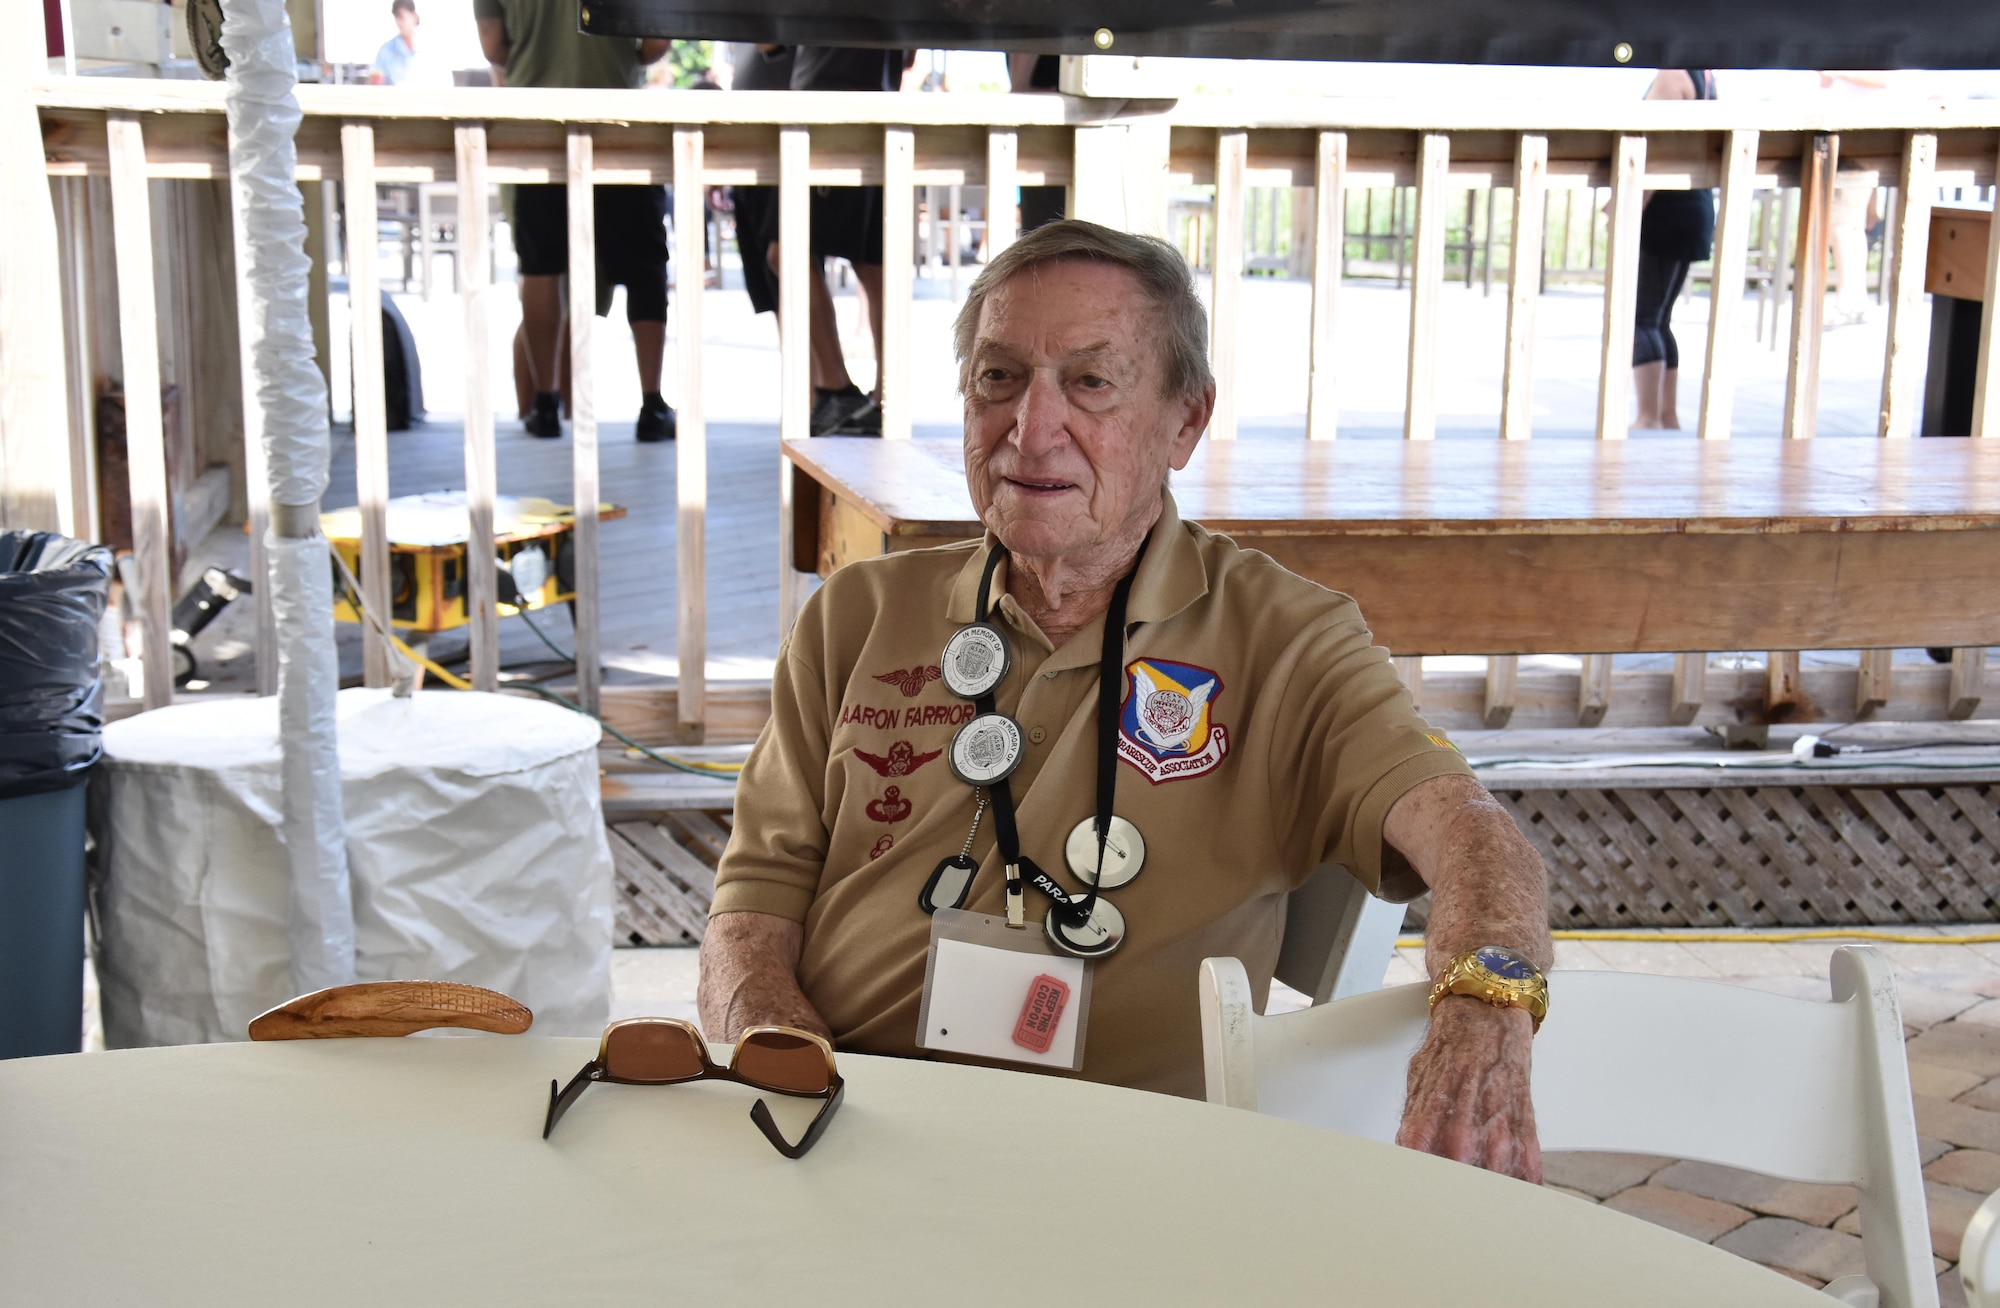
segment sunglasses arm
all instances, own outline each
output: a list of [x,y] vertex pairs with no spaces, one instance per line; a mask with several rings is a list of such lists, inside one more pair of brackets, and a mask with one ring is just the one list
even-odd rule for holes
[[546,1140],[561,1117],[595,1078],[600,1069],[598,1062],[594,1060],[584,1066],[569,1083],[558,1091],[557,1082],[552,1079],[549,1105],[542,1138]]
[[760,1098],[752,1107],[750,1115],[753,1121],[776,1149],[786,1157],[795,1160],[802,1158],[816,1144],[844,1097],[844,1082],[836,1077],[830,1094],[796,1146],[786,1142],[764,1100]]

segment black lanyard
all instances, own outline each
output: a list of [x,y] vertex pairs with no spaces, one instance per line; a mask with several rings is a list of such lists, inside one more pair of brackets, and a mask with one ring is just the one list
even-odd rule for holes
[[[1049,911],[1063,913],[1067,924],[1076,929],[1088,923],[1095,908],[1115,795],[1117,772],[1117,727],[1122,698],[1122,671],[1128,598],[1145,548],[1144,541],[1131,569],[1117,583],[1104,619],[1097,710],[1095,825],[1097,837],[1097,870],[1084,896],[1054,903]],[[997,842],[1005,869],[1014,874],[1024,867],[1044,890],[1055,884],[1038,866],[1022,855],[1010,785],[1005,778],[989,787]],[[991,582],[1006,547],[995,541],[980,580],[976,606],[976,620],[989,621]],[[997,712],[991,690],[974,701],[977,714]],[[1012,896],[1021,893],[1018,877],[1010,874],[1006,888]]]

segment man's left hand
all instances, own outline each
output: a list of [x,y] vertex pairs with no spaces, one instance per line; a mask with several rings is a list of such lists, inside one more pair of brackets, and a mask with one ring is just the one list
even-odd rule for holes
[[1530,1080],[1532,1021],[1525,1010],[1492,1006],[1470,996],[1450,995],[1434,1008],[1425,1042],[1409,1062],[1405,1111],[1397,1139],[1398,1144],[1541,1184],[1541,1155],[1535,1124]]

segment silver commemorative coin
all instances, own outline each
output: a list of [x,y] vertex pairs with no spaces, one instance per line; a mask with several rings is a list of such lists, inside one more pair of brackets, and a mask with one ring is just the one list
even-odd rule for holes
[[996,712],[978,715],[959,729],[952,739],[948,754],[949,765],[959,780],[974,786],[989,786],[1004,780],[1015,771],[1023,752],[1023,735],[1020,727],[1010,716]]
[[[1108,891],[1124,886],[1133,880],[1142,869],[1146,854],[1144,839],[1135,825],[1123,817],[1112,815],[1103,850],[1103,879],[1097,888]],[[1087,888],[1096,882],[1098,867],[1098,843],[1094,816],[1083,819],[1070,831],[1065,844],[1065,858],[1069,869]]]
[[1009,647],[1002,633],[991,623],[977,622],[961,628],[946,642],[940,661],[941,676],[948,690],[960,698],[976,699],[993,691],[1004,679],[1010,667]]
[[1045,932],[1054,948],[1073,956],[1088,958],[1109,955],[1121,946],[1126,933],[1126,923],[1121,911],[1109,900],[1100,896],[1095,900],[1089,920],[1080,926],[1070,926],[1064,919],[1064,909],[1052,905],[1044,920]]

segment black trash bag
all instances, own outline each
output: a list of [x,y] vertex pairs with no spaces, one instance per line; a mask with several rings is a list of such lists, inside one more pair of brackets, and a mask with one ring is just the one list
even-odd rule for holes
[[0,531],[0,799],[58,790],[80,783],[101,754],[103,692],[99,668],[99,625],[106,607],[113,562],[109,548],[50,533]]

